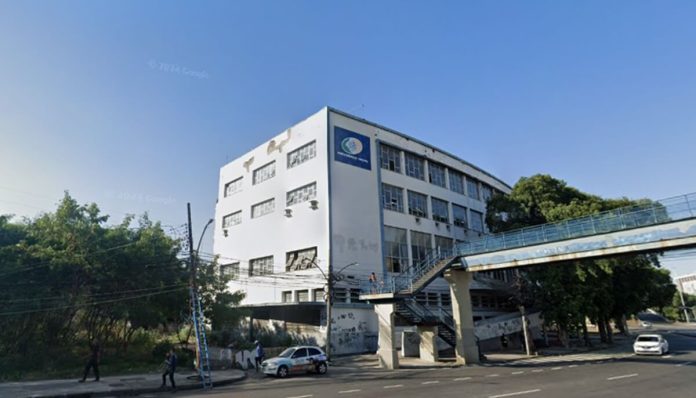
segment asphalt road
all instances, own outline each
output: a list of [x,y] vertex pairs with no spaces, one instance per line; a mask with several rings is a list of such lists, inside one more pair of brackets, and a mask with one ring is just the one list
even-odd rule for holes
[[[685,334],[655,330],[650,332],[662,332],[669,341],[671,353],[663,357],[637,357],[628,352],[620,354],[618,359],[607,359],[608,353],[597,352],[559,357],[534,359],[493,366],[475,366],[439,369],[406,369],[394,371],[332,367],[328,376],[306,376],[283,379],[268,378],[254,379],[206,393],[196,392],[178,392],[176,396],[197,397],[221,397],[257,398],[261,397],[298,398],[338,397],[345,398],[374,397],[427,397],[435,394],[439,397],[474,397],[499,398],[520,396],[533,398],[552,397],[572,398],[577,397],[637,397],[656,396],[660,398],[677,397],[681,398],[696,397],[696,332]],[[157,394],[158,398],[170,394]]]

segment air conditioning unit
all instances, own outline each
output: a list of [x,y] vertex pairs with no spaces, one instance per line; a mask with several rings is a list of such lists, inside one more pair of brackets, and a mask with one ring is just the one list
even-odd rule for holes
[[314,210],[317,210],[318,208],[318,201],[316,200],[310,200],[310,208]]
[[290,208],[286,208],[285,211],[285,217],[289,218],[292,217],[292,209]]

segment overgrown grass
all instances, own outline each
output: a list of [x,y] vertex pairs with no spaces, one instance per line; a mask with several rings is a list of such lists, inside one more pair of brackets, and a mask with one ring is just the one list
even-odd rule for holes
[[[33,348],[25,355],[20,355],[0,357],[0,382],[68,378],[78,379],[82,377],[85,365],[90,354],[88,342],[82,342],[73,346],[67,347],[51,347],[44,349]],[[154,372],[159,372],[165,353],[171,345],[170,341],[177,341],[170,336],[164,336],[152,332],[142,331],[137,334],[126,350],[122,346],[112,345],[106,345],[102,347],[102,356],[99,368],[101,377]],[[179,358],[179,368],[185,368],[191,366],[192,354],[184,350],[177,349],[177,354]],[[89,377],[93,377],[91,370]]]

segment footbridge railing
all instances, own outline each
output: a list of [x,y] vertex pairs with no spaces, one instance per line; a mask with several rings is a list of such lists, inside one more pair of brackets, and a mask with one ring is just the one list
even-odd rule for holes
[[[583,217],[518,229],[502,233],[488,235],[476,240],[459,244],[450,249],[437,248],[433,250],[422,260],[399,275],[392,276],[380,284],[379,293],[394,293],[408,290],[422,278],[445,260],[454,258],[561,241],[662,224],[696,218],[696,192],[662,200],[627,206]],[[363,294],[374,292],[374,286],[363,285]]]

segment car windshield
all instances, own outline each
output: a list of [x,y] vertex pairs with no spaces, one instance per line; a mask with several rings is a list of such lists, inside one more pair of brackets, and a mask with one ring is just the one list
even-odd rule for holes
[[655,336],[639,336],[637,339],[637,341],[642,342],[658,342],[659,340],[659,338]]
[[279,357],[288,358],[292,355],[295,350],[294,348],[288,348],[278,355]]

